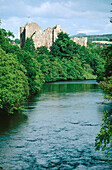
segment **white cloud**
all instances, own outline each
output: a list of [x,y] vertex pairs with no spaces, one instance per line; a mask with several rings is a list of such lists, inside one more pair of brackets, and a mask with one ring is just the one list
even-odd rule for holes
[[77,24],[73,24],[74,27],[77,27]]
[[112,23],[109,23],[105,25],[105,30],[112,29]]
[[[112,30],[111,26],[108,23],[110,12],[108,3],[103,0],[100,2],[97,0],[92,1],[88,0],[41,0],[43,1],[37,0],[18,0],[20,1],[14,0],[10,0],[10,4],[8,0],[0,0],[0,17],[2,21],[2,27],[9,30],[13,31],[15,35],[18,35],[19,29],[20,26],[24,26],[28,21],[31,22],[36,22],[45,30],[48,26],[52,27],[57,24],[61,24],[61,27],[69,32],[69,34],[74,34],[79,30],[78,32],[93,33],[93,34],[97,32],[100,30],[99,32],[107,32],[111,30]],[[30,16],[30,20],[28,20],[28,16]],[[111,4],[110,7],[111,9]]]
[[93,10],[92,11],[85,9],[87,10],[82,9],[78,9],[76,3],[71,1],[66,2],[66,3],[62,1],[63,2],[52,2],[46,1],[48,2],[43,3],[39,6],[34,7],[30,6],[27,6],[27,11],[31,16],[35,16],[35,15],[37,16],[53,18],[71,18],[78,17],[95,18],[102,18],[108,15],[108,13],[106,12],[97,11]]
[[7,30],[9,30],[14,33],[15,37],[18,37],[19,39],[20,35],[20,26],[24,26],[26,22],[26,18],[21,18],[23,19],[16,17],[11,17],[7,19],[3,19],[2,21],[2,25],[0,26]]
[[22,0],[17,1],[11,0],[12,2],[13,3],[8,3],[8,6],[7,3],[1,3],[0,6],[0,10],[1,16],[3,15],[9,17],[7,16],[14,15],[12,16],[22,17],[31,16],[31,17],[35,16],[53,18],[72,18],[76,17],[97,18],[103,17],[108,14],[105,12],[97,11],[87,9],[83,9],[83,6],[82,6],[78,4],[81,4],[76,1],[74,1],[70,0],[65,2],[66,1],[60,1],[62,2],[56,1],[46,1],[39,4],[35,2],[35,6],[31,5],[28,4],[26,0],[26,2]]
[[36,16],[34,15],[39,16],[53,18],[61,18],[59,17],[64,18],[70,18],[68,17],[72,16],[73,11],[72,11],[70,7],[71,7],[70,3],[69,2],[69,1],[66,3],[60,2],[62,3],[56,2],[51,2],[53,3],[47,2],[43,3],[38,7],[31,7],[31,5],[28,9],[29,12],[31,16]]
[[94,30],[88,29],[90,30],[85,29],[84,30],[80,30],[76,32],[79,33],[83,33],[87,34],[92,33],[96,33],[100,31],[98,30]]

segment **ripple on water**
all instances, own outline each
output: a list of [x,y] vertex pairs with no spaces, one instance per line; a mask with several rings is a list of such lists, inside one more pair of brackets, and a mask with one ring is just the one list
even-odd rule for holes
[[[27,116],[27,118],[18,120],[14,119],[7,120],[7,125],[5,130],[0,131],[1,135],[0,142],[0,148],[1,152],[0,157],[0,166],[7,170],[25,170],[23,169],[35,170],[54,169],[52,170],[63,169],[68,170],[72,169],[81,170],[108,170],[112,169],[112,163],[108,164],[107,159],[102,152],[94,152],[94,146],[96,133],[98,133],[100,129],[100,125],[102,122],[102,112],[104,108],[103,104],[101,105],[96,104],[100,101],[99,98],[103,96],[102,92],[98,89],[96,85],[87,84],[87,80],[85,84],[71,83],[51,84],[47,85],[48,90],[45,88],[39,97],[35,97],[34,101],[29,102],[25,109],[25,113]],[[4,128],[6,122],[4,122]]]

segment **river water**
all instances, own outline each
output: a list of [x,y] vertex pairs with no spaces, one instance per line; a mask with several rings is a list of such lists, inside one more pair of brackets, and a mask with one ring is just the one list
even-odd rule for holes
[[104,110],[108,110],[108,104],[102,104],[103,100],[103,92],[98,86],[95,80],[89,80],[87,81],[83,81],[61,82],[51,83],[45,84],[42,90],[39,95],[32,98],[25,104],[23,112],[14,116],[8,117],[3,115],[0,121],[0,167],[6,170],[21,170],[28,169],[32,170],[45,169],[67,169],[88,170],[86,169],[105,170],[112,169],[112,165],[101,151],[96,152],[94,147],[96,134],[99,132]]

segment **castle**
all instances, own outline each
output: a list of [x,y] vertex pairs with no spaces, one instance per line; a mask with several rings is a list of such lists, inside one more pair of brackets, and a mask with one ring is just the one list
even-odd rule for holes
[[83,37],[79,38],[78,37],[74,37],[70,39],[73,40],[75,42],[77,43],[75,44],[78,44],[82,46],[85,46],[86,48],[87,44],[87,37]]
[[[32,37],[33,40],[35,45],[35,48],[43,46],[46,46],[49,50],[50,48],[53,44],[57,38],[58,37],[58,33],[62,32],[65,33],[65,30],[62,30],[60,26],[61,25],[57,25],[52,28],[48,27],[42,34],[42,29],[39,25],[34,22],[30,23],[27,23],[24,27],[20,27],[20,44],[21,48],[23,48],[25,43],[25,40],[28,38]],[[77,43],[81,45],[82,46],[87,46],[87,37],[77,38],[78,37],[74,37],[70,39]]]

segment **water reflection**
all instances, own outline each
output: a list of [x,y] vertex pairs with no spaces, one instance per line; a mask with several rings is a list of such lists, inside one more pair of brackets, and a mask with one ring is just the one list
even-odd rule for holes
[[95,89],[99,87],[97,85],[95,80],[95,84],[89,84],[82,82],[84,83],[79,82],[75,81],[77,82],[70,82],[72,83],[68,82],[63,82],[62,84],[62,82],[49,84],[49,83],[44,85],[42,92],[43,91],[45,92],[43,93],[48,92],[60,93],[60,92],[62,93],[63,92],[67,93],[65,92],[69,93],[76,92],[88,91],[88,89]]
[[4,113],[2,110],[1,112],[0,115],[1,113],[0,120],[0,133],[3,133],[5,131],[9,131],[15,128],[19,125],[25,122],[28,118],[29,117],[25,114],[21,112],[19,113],[17,113],[13,115],[7,115],[7,113]]

